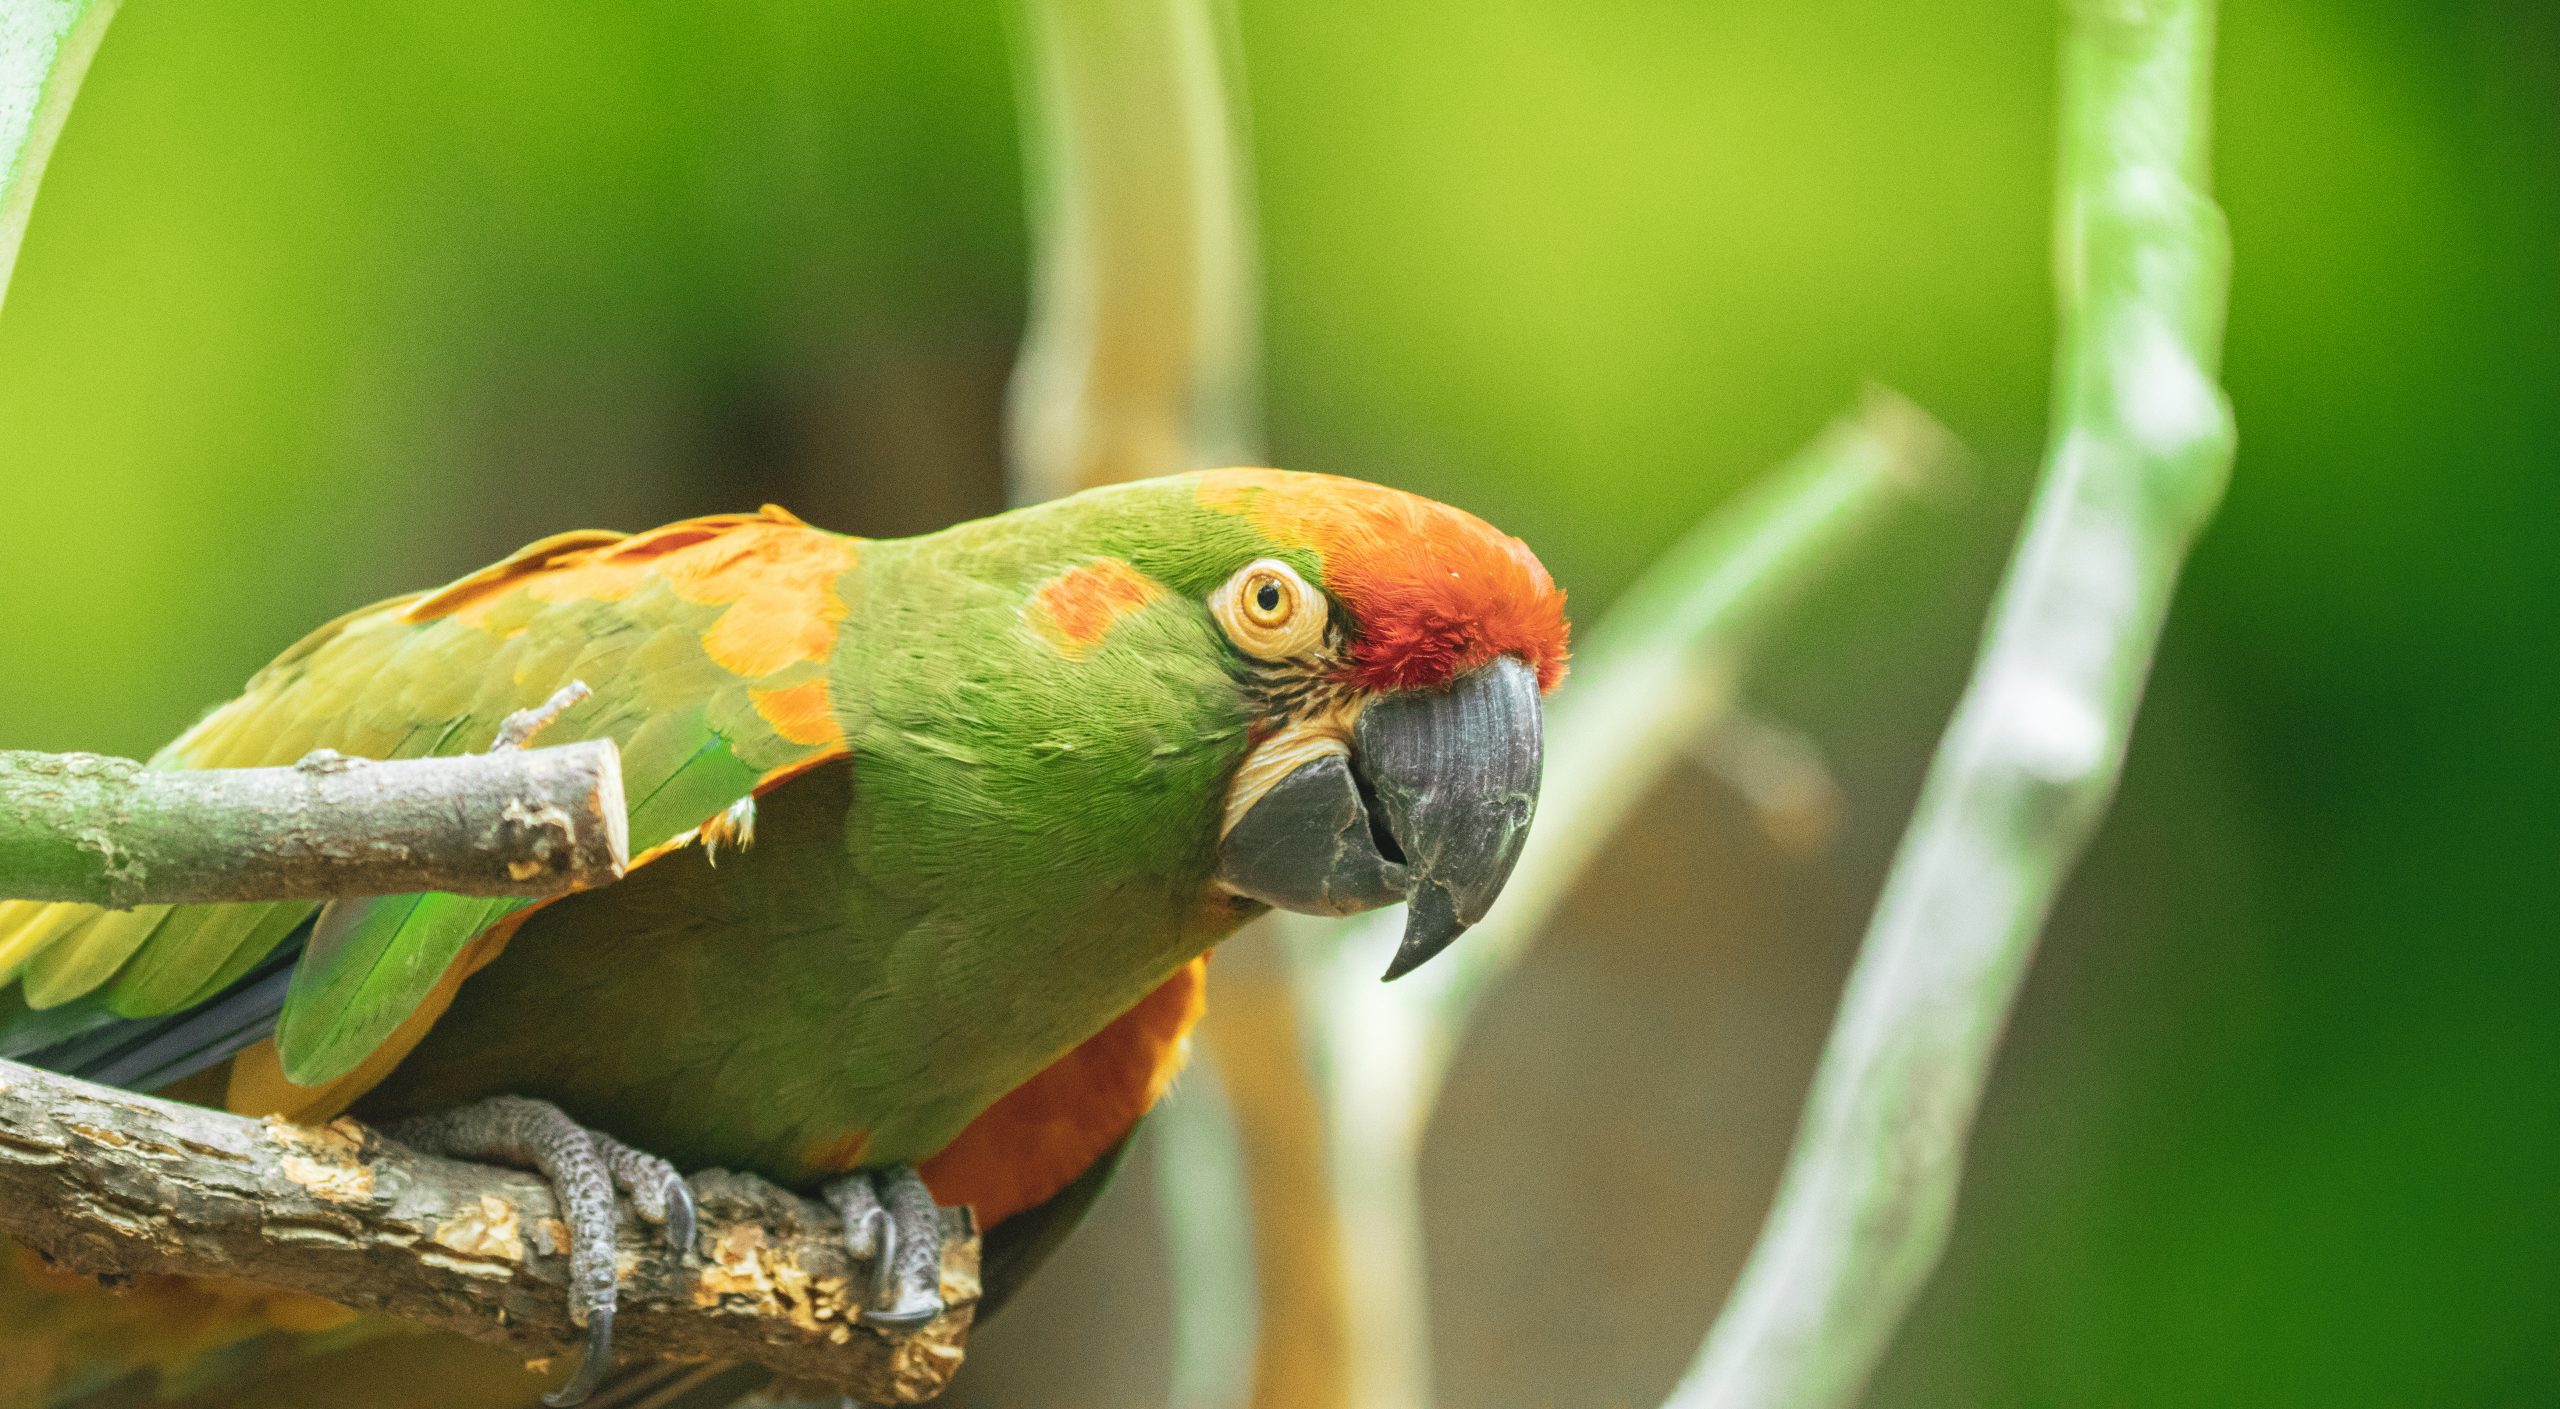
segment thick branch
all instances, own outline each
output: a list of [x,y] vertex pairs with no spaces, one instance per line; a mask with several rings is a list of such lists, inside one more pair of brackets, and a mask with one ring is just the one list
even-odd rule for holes
[[536,750],[380,763],[319,752],[289,767],[156,771],[126,759],[0,751],[0,897],[112,905],[330,898],[442,891],[473,895],[545,897],[618,879],[627,864],[627,825],[617,750],[602,740]]
[[[179,1274],[235,1278],[300,1292],[544,1357],[574,1349],[579,1334],[567,1318],[565,1235],[548,1188],[533,1175],[418,1155],[347,1120],[316,1128],[244,1118],[91,1085],[0,1061],[0,1230],[66,1268],[93,1275]],[[960,1211],[946,1248],[942,1293],[953,1310],[914,1334],[891,1336],[853,1322],[862,1279],[831,1211],[755,1179],[715,1172],[695,1178],[702,1216],[696,1258],[679,1263],[654,1230],[623,1214],[617,1347],[632,1364],[650,1357],[757,1362],[788,1378],[878,1402],[918,1403],[938,1394],[958,1365],[977,1294],[977,1243]]]

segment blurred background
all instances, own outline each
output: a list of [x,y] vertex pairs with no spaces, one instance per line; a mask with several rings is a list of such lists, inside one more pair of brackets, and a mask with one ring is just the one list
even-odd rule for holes
[[[2217,181],[2237,243],[2226,378],[2242,430],[2235,488],[2187,575],[2115,812],[2065,895],[1990,1090],[1949,1256],[1873,1387],[1873,1405],[2560,1404],[2560,709],[2560,10],[2538,0],[2232,0],[2221,19]],[[2048,376],[2055,13],[1993,2],[1242,4],[1238,6],[1260,207],[1273,462],[1385,480],[1466,506],[1532,542],[1590,621],[1657,551],[1846,406],[1871,377],[1909,393],[1974,448],[1975,482],[1873,541],[1769,639],[1744,688],[1759,710],[1812,736],[1841,786],[1840,826],[1820,850],[1778,846],[1703,772],[1664,785],[1476,1024],[1430,1134],[1425,1163],[1438,1387],[1448,1405],[1654,1404],[1692,1354],[1764,1212],[1846,964],[1971,649],[2043,437]],[[1001,507],[1002,395],[1023,325],[1028,255],[1008,16],[996,3],[307,4],[132,0],[109,34],[53,162],[0,330],[0,747],[149,752],[310,626],[364,601],[449,579],[540,534],[781,502],[830,528],[913,533]],[[957,1403],[1068,1409],[1163,1403],[1170,1313],[1144,1161],[1026,1298],[976,1339]]]

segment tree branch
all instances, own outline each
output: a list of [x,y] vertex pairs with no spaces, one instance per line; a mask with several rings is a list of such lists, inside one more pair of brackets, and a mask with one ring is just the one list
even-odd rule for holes
[[531,751],[386,762],[358,760],[322,750],[289,767],[159,771],[123,758],[0,751],[0,896],[114,906],[354,897],[440,891],[471,895],[547,897],[618,879],[627,864],[627,828],[617,751],[602,740]]
[[2228,235],[2206,188],[2212,0],[2072,0],[2064,46],[2058,278],[2063,326],[2052,437],[2045,468],[1971,680],[1938,750],[1853,971],[1775,1207],[1729,1304],[1671,1404],[1676,1409],[1832,1409],[1852,1403],[1938,1259],[1952,1218],[1964,1146],[1999,1037],[2047,912],[2113,793],[2142,687],[2186,552],[2221,499],[2235,435],[2217,375],[2228,268]]
[[[547,1357],[580,1341],[566,1314],[567,1237],[547,1185],[531,1175],[417,1155],[346,1120],[311,1129],[159,1101],[0,1061],[0,1232],[62,1267],[107,1279],[152,1274],[242,1278]],[[608,740],[526,752],[528,739],[587,693],[577,684],[506,720],[489,754],[377,763],[320,751],[285,769],[157,770],[117,757],[0,752],[0,897],[109,905],[338,898],[431,891],[540,898],[611,882],[628,867],[627,817],[617,748]],[[978,1295],[978,1243],[965,1212],[946,1210],[941,1291],[949,1311],[918,1331],[892,1336],[857,1323],[856,1269],[833,1213],[756,1179],[715,1171],[694,1179],[701,1221],[695,1249],[681,1259],[622,1209],[618,1339],[626,1355],[755,1363],[790,1381],[883,1403],[916,1404],[938,1396],[958,1366]],[[4,295],[45,162],[117,0],[0,0],[0,295]]]
[[617,748],[607,739],[527,752],[524,742],[589,692],[574,681],[543,704],[508,717],[491,752],[473,756],[391,761],[358,760],[323,749],[286,768],[165,770],[98,755],[0,752],[0,897],[114,906],[357,897],[435,891],[488,896],[549,897],[610,882],[623,874],[628,862],[627,820]]
[[[548,1187],[535,1175],[419,1155],[345,1119],[320,1128],[261,1121],[91,1085],[14,1063],[0,1062],[0,1231],[70,1270],[103,1277],[163,1274],[233,1278],[304,1293],[543,1357],[574,1349],[580,1333],[568,1320],[566,1237]],[[702,1219],[693,1259],[677,1260],[654,1229],[622,1210],[617,1344],[628,1358],[753,1361],[785,1377],[878,1403],[920,1403],[939,1393],[958,1366],[977,1295],[978,1244],[964,1212],[948,1211],[942,1291],[952,1310],[919,1331],[891,1336],[854,1321],[864,1286],[833,1212],[754,1178],[714,1171],[694,1178]]]

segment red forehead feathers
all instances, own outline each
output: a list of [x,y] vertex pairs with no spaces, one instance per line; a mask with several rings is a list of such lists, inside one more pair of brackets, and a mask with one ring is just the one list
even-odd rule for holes
[[1363,481],[1277,471],[1220,471],[1202,475],[1201,496],[1211,507],[1245,515],[1276,541],[1313,550],[1320,557],[1325,586],[1349,608],[1356,627],[1351,649],[1354,682],[1371,689],[1409,689],[1440,685],[1503,654],[1516,655],[1537,672],[1542,689],[1552,689],[1564,674],[1569,647],[1563,595],[1528,547],[1463,510]]

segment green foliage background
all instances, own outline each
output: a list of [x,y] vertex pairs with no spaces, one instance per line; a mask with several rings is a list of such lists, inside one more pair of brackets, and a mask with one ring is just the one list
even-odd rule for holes
[[[2529,0],[2230,0],[2222,18],[2218,183],[2237,241],[2227,375],[2243,436],[2234,493],[2191,568],[2116,814],[2065,901],[1992,1093],[1950,1260],[1879,1382],[1875,1404],[2545,1404],[2560,1398],[2560,836],[2550,799],[2560,778],[2560,10]],[[1774,647],[1757,692],[1832,751],[1849,809],[1837,849],[1807,861],[1756,844],[1711,788],[1674,786],[1486,1025],[1433,1142],[1444,1397],[1472,1406],[1659,1398],[1702,1328],[1762,1206],[1839,973],[1968,652],[2044,427],[2055,15],[2032,3],[1243,4],[1269,288],[1270,408],[1280,463],[1375,476],[1461,502],[1531,539],[1589,614],[1671,537],[1878,378],[1930,405],[1982,454],[1981,484],[1831,588]],[[0,746],[147,752],[309,626],[367,599],[448,578],[537,534],[778,501],[854,532],[912,532],[998,505],[996,413],[1022,311],[1024,248],[1005,13],[990,3],[283,4],[275,0],[127,0],[54,159],[0,334]],[[979,1347],[978,1397],[1056,1385],[1042,1403],[1128,1402],[1157,1371],[1030,1358],[1098,1306],[1154,1327],[1143,1258],[1087,1249]]]

